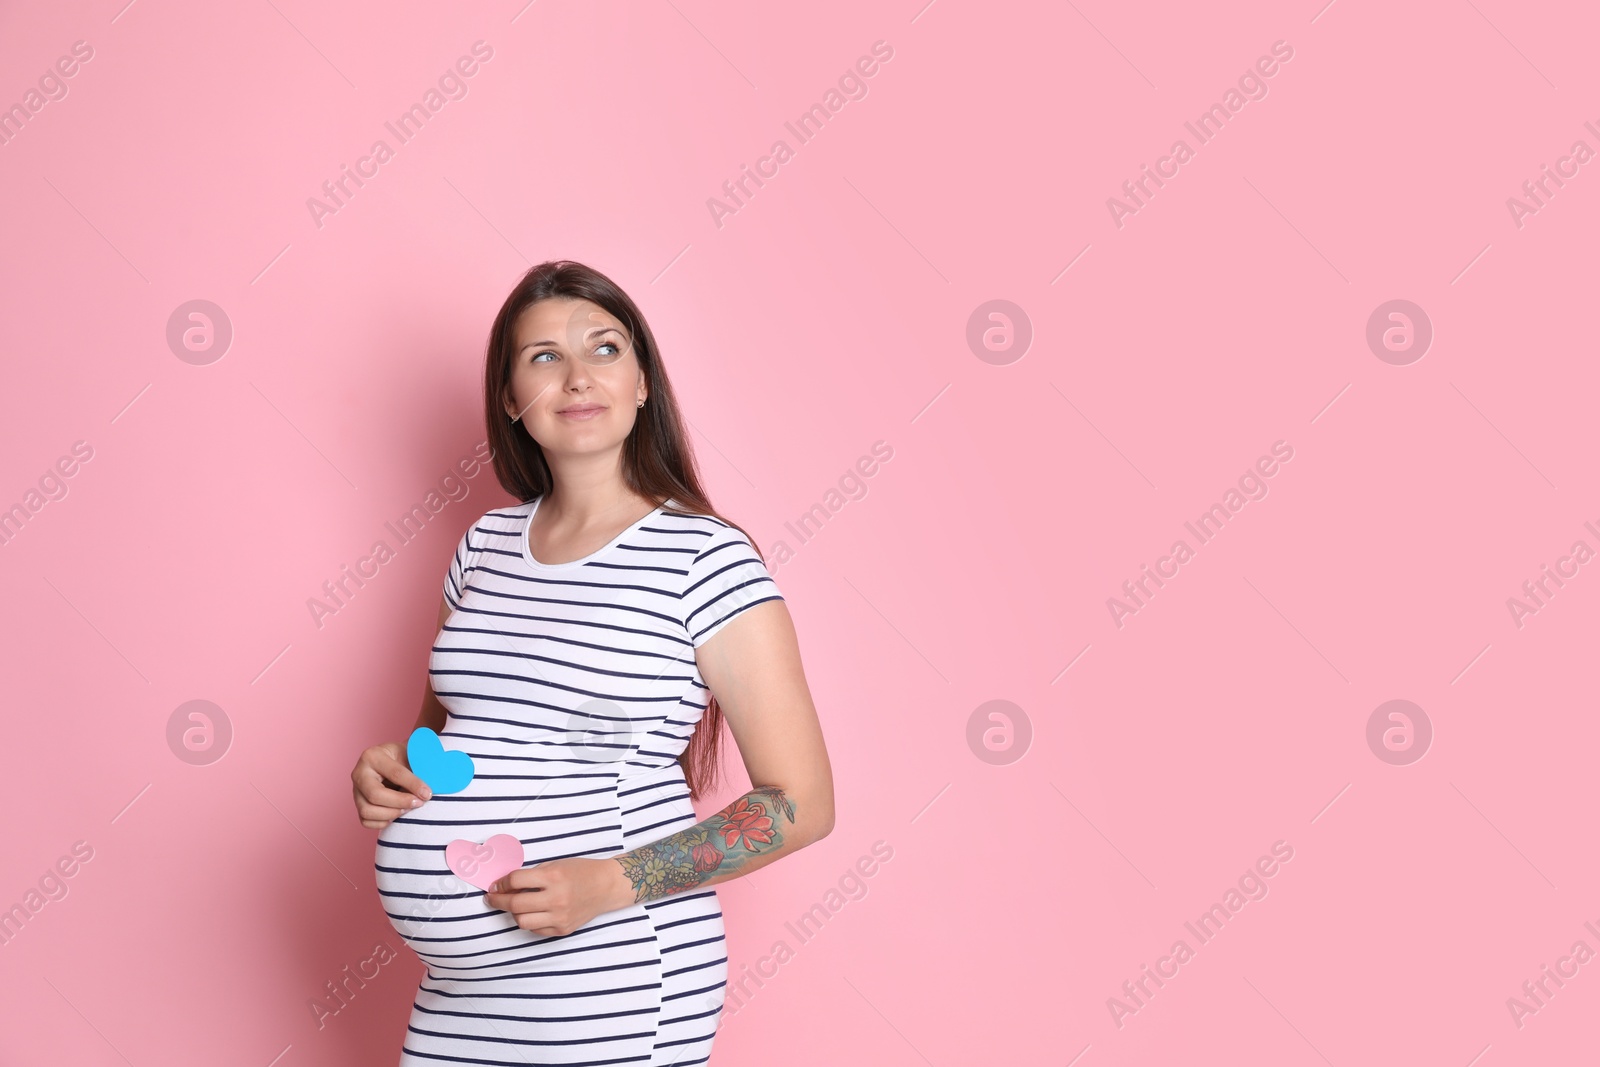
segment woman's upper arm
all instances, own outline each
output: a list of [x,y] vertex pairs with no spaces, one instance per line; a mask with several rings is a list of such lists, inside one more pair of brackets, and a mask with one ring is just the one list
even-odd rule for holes
[[804,819],[819,838],[832,829],[834,812],[831,769],[817,713],[804,674],[796,632],[785,601],[771,600],[748,607],[695,650],[701,676],[722,708],[753,786],[779,785],[795,805],[797,819]]

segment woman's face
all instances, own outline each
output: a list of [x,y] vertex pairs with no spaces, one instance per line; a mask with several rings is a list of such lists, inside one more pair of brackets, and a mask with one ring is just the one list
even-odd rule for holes
[[508,415],[519,420],[543,449],[555,452],[587,452],[619,445],[633,428],[639,401],[647,396],[644,376],[623,323],[591,301],[571,298],[549,298],[528,306],[516,320]]

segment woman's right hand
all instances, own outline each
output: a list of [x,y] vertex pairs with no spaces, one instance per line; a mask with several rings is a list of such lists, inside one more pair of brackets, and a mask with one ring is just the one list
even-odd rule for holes
[[412,772],[403,760],[404,745],[398,741],[371,746],[362,753],[352,772],[353,795],[361,824],[366,827],[381,830],[399,816],[431,799],[431,789]]

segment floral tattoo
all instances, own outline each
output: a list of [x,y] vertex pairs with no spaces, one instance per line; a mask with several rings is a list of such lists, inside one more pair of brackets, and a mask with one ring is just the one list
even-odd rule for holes
[[751,856],[783,847],[785,818],[790,826],[795,822],[793,803],[778,786],[762,786],[751,790],[713,816],[693,826],[615,857],[631,881],[637,904],[699,886],[713,877],[740,869]]

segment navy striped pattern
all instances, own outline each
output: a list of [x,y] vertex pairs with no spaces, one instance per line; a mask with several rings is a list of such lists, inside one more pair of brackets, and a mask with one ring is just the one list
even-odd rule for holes
[[580,560],[550,566],[533,558],[525,535],[538,500],[486,512],[460,539],[443,586],[452,613],[436,639],[428,664],[432,686],[449,713],[441,740],[472,756],[476,775],[464,791],[436,796],[380,830],[374,861],[378,891],[391,924],[425,964],[399,1061],[402,1067],[443,1064],[686,1067],[708,1061],[725,991],[728,964],[722,914],[714,888],[691,891],[605,913],[568,935],[554,938],[525,931],[445,866],[444,847],[454,839],[481,841],[504,832],[522,840],[526,867],[563,857],[607,857],[658,839],[697,823],[678,758],[703,714],[709,692],[695,664],[694,650],[747,608],[783,597],[743,533],[716,519],[658,508],[602,549]]

